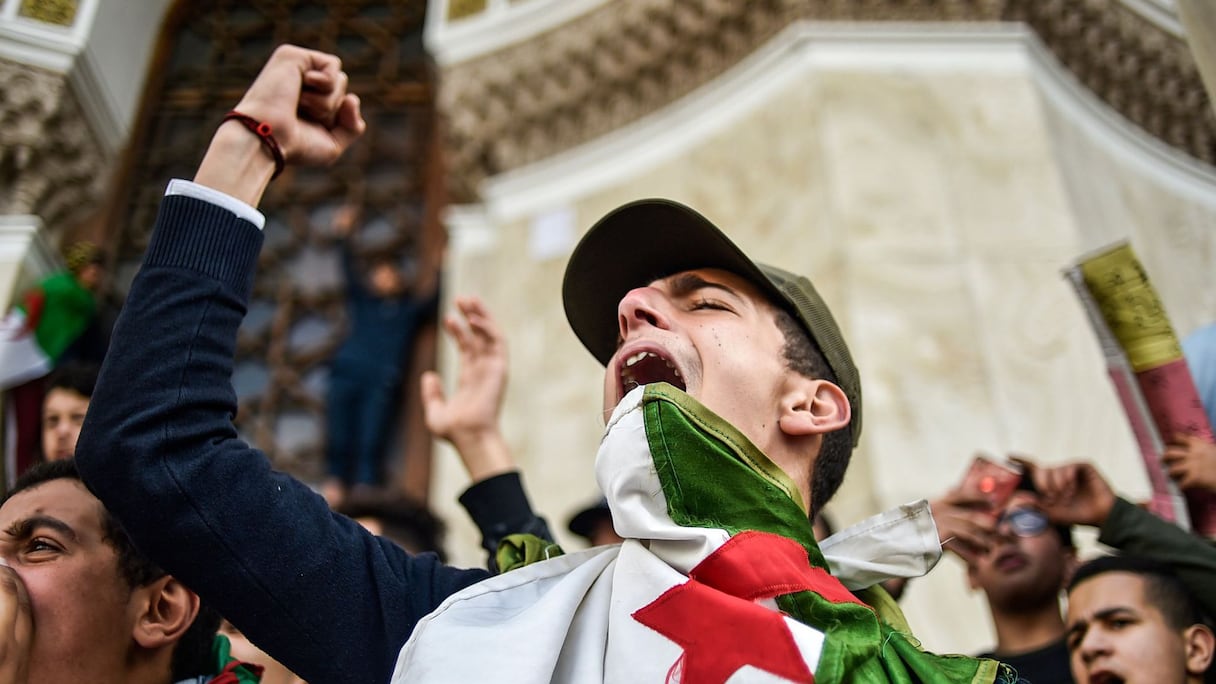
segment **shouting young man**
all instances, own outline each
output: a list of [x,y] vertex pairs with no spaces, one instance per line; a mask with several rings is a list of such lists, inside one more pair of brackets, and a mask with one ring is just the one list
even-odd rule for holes
[[1202,684],[1211,665],[1216,644],[1211,626],[1207,624],[1198,603],[1171,567],[1149,558],[1132,556],[1109,556],[1092,560],[1079,568],[1068,589],[1067,641],[1073,675],[1077,684]]
[[[261,241],[262,216],[254,208],[279,165],[332,163],[366,126],[336,57],[285,45],[279,48],[214,138],[192,183],[171,182],[142,268],[132,287],[81,438],[81,463],[87,480],[147,552],[198,591],[266,652],[311,682],[485,681],[504,676],[515,682],[661,681],[993,682],[997,663],[923,653],[897,617],[893,626],[828,573],[807,517],[828,500],[842,479],[862,424],[859,376],[829,311],[807,279],[755,264],[703,217],[677,203],[655,199],[626,205],[594,225],[571,257],[563,289],[567,315],[577,336],[606,367],[603,405],[612,413],[597,460],[597,475],[625,543],[537,562],[489,579],[487,571],[449,569],[431,555],[412,556],[330,511],[306,486],[272,470],[264,456],[239,440],[230,419],[237,403],[230,382],[237,329],[245,312]],[[931,521],[908,513],[909,537],[937,544]]]

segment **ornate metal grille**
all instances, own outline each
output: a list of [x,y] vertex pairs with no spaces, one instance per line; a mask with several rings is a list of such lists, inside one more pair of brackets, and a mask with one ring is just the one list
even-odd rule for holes
[[[434,217],[431,152],[434,130],[432,69],[421,43],[425,0],[402,2],[283,0],[180,1],[167,21],[131,154],[129,182],[116,200],[119,290],[125,290],[143,252],[165,184],[172,178],[190,178],[222,114],[233,107],[276,44],[289,42],[340,54],[353,91],[360,95],[369,127],[367,135],[332,169],[288,169],[270,188],[261,208],[267,216],[266,239],[250,312],[240,332],[235,380],[240,406],[235,425],[246,439],[266,451],[278,466],[309,480],[322,474],[327,362],[344,332],[342,282],[337,245],[329,227],[334,210],[350,201],[362,206],[363,220],[355,252],[368,256],[386,251],[424,266],[434,262],[422,256],[438,243],[439,229]],[[414,468],[413,494],[424,494],[427,467]],[[426,451],[426,438],[410,440]],[[417,453],[418,460],[429,462],[429,453]]]

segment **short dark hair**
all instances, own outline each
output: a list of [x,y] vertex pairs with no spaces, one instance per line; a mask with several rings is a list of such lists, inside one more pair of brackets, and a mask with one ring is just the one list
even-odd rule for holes
[[836,533],[836,527],[832,518],[828,515],[826,511],[821,508],[817,512],[811,519],[813,529],[817,524],[823,532],[822,538],[817,539],[820,543]]
[[[839,488],[843,480],[852,455],[852,420],[848,425],[825,436],[811,473],[811,491],[809,516],[812,520]],[[838,380],[822,353],[812,340],[807,330],[784,309],[777,307],[775,315],[775,322],[785,341],[782,352],[784,360],[790,369],[806,377],[825,380],[838,385]]]
[[[102,506],[102,525],[103,539],[115,549],[118,559],[118,566],[123,578],[131,589],[143,586],[168,574],[149,560],[135,548],[128,535],[115,518]],[[19,477],[5,497],[5,502],[19,492],[33,488],[53,480],[64,479],[82,481],[73,459],[37,463]]]
[[1113,555],[1096,558],[1081,565],[1074,573],[1067,587],[1069,593],[1082,583],[1097,576],[1112,572],[1122,572],[1136,575],[1143,579],[1145,600],[1160,611],[1169,627],[1180,630],[1196,624],[1210,624],[1206,619],[1196,599],[1171,566],[1149,558],[1131,555]]
[[52,389],[68,389],[89,399],[93,394],[99,371],[99,367],[93,363],[82,361],[69,361],[55,369],[48,377],[45,384],[45,392],[49,394]]
[[216,637],[223,618],[219,612],[200,600],[199,611],[191,625],[182,636],[173,652],[171,664],[172,681],[179,681],[218,674],[217,669],[218,662],[214,650]]
[[[171,667],[173,681],[214,674],[215,665],[212,653],[213,644],[221,619],[217,611],[202,604],[195,619],[174,648]],[[139,551],[120,524],[105,507],[101,505],[103,538],[116,552],[118,569],[130,589],[142,587],[168,574]],[[7,501],[17,494],[54,480],[67,479],[83,483],[73,459],[36,463],[17,479],[0,504]]]
[[445,529],[442,521],[423,505],[400,493],[379,491],[350,494],[337,508],[337,512],[353,519],[362,518],[373,518],[379,520],[382,526],[382,536],[398,545],[413,551],[436,553],[441,561],[447,559],[441,547]]

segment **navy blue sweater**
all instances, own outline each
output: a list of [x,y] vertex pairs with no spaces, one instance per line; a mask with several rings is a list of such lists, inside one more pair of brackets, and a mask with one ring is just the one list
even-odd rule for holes
[[442,565],[433,555],[410,555],[329,510],[323,499],[289,476],[273,471],[265,455],[240,440],[231,421],[238,405],[230,382],[238,327],[244,315],[262,238],[261,230],[220,207],[181,195],[164,198],[152,240],[116,327],[77,447],[78,466],[87,485],[121,522],[140,549],[199,594],[275,658],[312,683],[363,683],[388,682],[398,653],[417,622],[447,596],[489,575],[485,570],[459,570]]

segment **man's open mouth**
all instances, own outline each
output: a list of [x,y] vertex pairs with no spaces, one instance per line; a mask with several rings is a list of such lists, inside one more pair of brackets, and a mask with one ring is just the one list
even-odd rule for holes
[[1020,570],[1028,565],[1029,561],[1025,555],[1015,550],[1010,549],[999,554],[993,563],[997,569],[1003,572],[1012,572]]
[[639,386],[658,382],[667,382],[683,391],[687,390],[685,382],[678,369],[667,359],[655,352],[649,351],[639,351],[629,355],[620,363],[620,376],[622,391],[622,395],[627,393]]
[[1124,678],[1112,672],[1104,670],[1101,670],[1090,674],[1088,680],[1090,684],[1123,684]]

